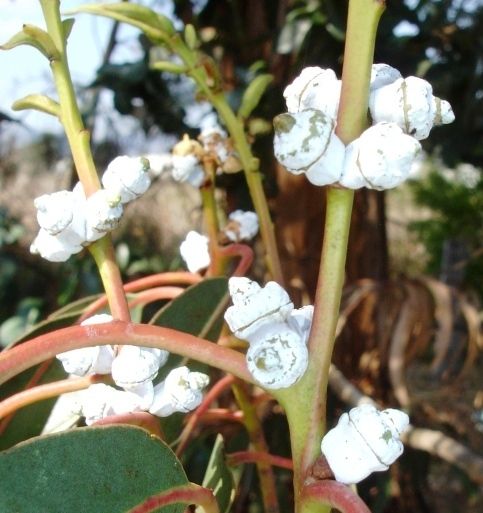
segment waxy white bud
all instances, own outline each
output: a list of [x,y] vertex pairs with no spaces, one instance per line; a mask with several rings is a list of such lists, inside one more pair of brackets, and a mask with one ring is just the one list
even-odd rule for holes
[[329,69],[323,69],[319,67],[306,67],[300,74],[291,84],[286,87],[283,94],[285,98],[288,112],[295,113],[309,109],[315,109],[321,111],[335,121],[337,115],[341,89],[341,81],[338,80],[333,70]]
[[205,174],[203,169],[201,166],[197,157],[191,154],[185,156],[173,155],[172,160],[172,175],[174,180],[180,182],[187,182],[196,187],[200,187],[203,183],[205,179]]
[[51,235],[43,229],[40,229],[36,237],[30,247],[30,252],[33,254],[38,254],[45,259],[52,262],[66,262],[70,256],[79,252],[83,249],[81,245],[72,245],[64,243],[58,236]]
[[278,389],[290,387],[300,379],[307,368],[308,362],[308,352],[305,340],[301,338],[300,334],[293,330],[285,323],[270,323],[262,326],[252,335],[249,348],[246,355],[247,366],[249,371],[257,382],[266,389]]
[[311,109],[292,114],[282,114],[274,118],[275,137],[274,142],[274,152],[277,159],[288,171],[294,174],[305,173],[310,182],[320,186],[335,183],[339,179],[344,161],[345,147],[334,131],[335,123],[331,118],[319,110]]
[[168,416],[176,412],[186,413],[193,410],[198,407],[202,400],[202,390],[209,384],[209,377],[205,374],[197,372],[190,372],[187,367],[181,367],[172,370],[168,375],[164,381],[154,387],[154,400],[149,410],[153,414],[162,417]]
[[255,212],[247,211],[237,210],[229,214],[229,222],[223,230],[229,240],[236,242],[244,240],[250,240],[255,237],[258,232],[259,228],[258,216]]
[[415,158],[421,149],[420,143],[413,138],[407,135],[394,123],[379,123],[364,131],[361,136],[352,142],[347,148],[343,171],[339,183],[345,187],[352,189],[357,189],[364,187],[380,190],[389,189],[398,185],[408,178]]
[[111,368],[112,377],[116,384],[126,389],[135,389],[140,386],[152,381],[156,376],[160,367],[165,364],[169,355],[167,351],[155,348],[150,348],[126,345],[120,349],[118,354],[112,363],[112,370]]
[[337,481],[347,484],[357,483],[373,472],[386,470],[403,452],[403,445],[399,437],[409,424],[409,418],[404,412],[394,409],[379,411],[371,404],[362,404],[341,416],[336,427],[330,430],[324,437],[321,444],[321,448]]
[[127,203],[139,197],[149,188],[151,181],[149,175],[149,162],[146,158],[139,157],[119,156],[110,162],[102,177],[102,184],[114,197],[119,196],[121,203]]
[[311,329],[314,309],[314,305],[306,305],[306,306],[293,310],[287,320],[288,325],[298,333],[303,341],[307,343]]
[[394,82],[398,79],[402,77],[401,73],[396,69],[387,64],[379,63],[381,64],[373,64],[371,71],[370,87],[370,91],[374,91],[374,90]]
[[121,218],[123,213],[123,209],[120,196],[107,189],[99,189],[86,199],[86,241],[92,242],[100,238],[117,227]]
[[87,425],[90,425],[109,416],[130,413],[144,410],[141,406],[139,396],[130,392],[118,390],[110,386],[103,384],[94,384],[84,391],[80,399],[81,405],[81,411]]
[[431,129],[435,125],[451,123],[454,119],[454,115],[449,103],[433,96],[432,87],[426,80],[411,76],[404,79],[400,78],[389,84],[371,91],[369,101],[370,112],[374,123],[384,121],[396,123],[403,131],[419,140],[427,138]]
[[37,210],[37,219],[39,226],[51,235],[56,235],[62,231],[71,224],[73,217],[72,206],[73,208],[72,191],[63,190],[50,194],[45,194],[34,199],[34,204]]
[[[72,350],[58,354],[57,357],[61,362],[64,368],[65,372],[79,376],[83,376],[89,374],[107,374],[111,372],[111,366],[115,356],[114,348],[109,345],[103,345],[101,346],[87,347]],[[80,325],[85,326],[112,322],[112,316],[107,314],[98,314],[84,320]]]
[[244,277],[233,277],[229,279],[229,290],[233,303],[226,311],[224,317],[232,332],[239,338],[250,341],[253,334],[265,323],[284,322],[290,314],[294,307],[286,291],[277,283],[272,281],[267,283],[262,289],[256,282]]
[[180,246],[180,253],[187,266],[189,271],[195,273],[209,266],[211,260],[208,248],[208,239],[206,236],[202,235],[195,231],[190,231]]

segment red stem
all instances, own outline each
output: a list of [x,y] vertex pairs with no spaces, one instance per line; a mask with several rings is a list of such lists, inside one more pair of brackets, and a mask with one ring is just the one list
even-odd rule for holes
[[159,494],[151,496],[138,505],[128,511],[127,513],[151,513],[166,505],[179,503],[188,505],[195,504],[201,505],[206,513],[220,513],[217,502],[212,491],[192,483],[187,485],[165,491]]
[[102,382],[106,379],[105,376],[91,375],[89,376],[61,380],[33,387],[15,394],[0,402],[0,418],[4,417],[27,405],[43,400],[59,396],[65,393],[81,390],[87,388],[92,384]]
[[302,501],[318,502],[327,504],[343,513],[371,513],[367,506],[358,495],[347,486],[336,481],[330,480],[322,480],[305,486],[302,492]]
[[[31,378],[27,383],[24,390],[27,390],[36,386],[43,376],[47,371],[52,363],[52,360],[47,360],[40,365],[35,371]],[[0,423],[0,436],[3,434],[12,420],[16,412],[14,412],[2,419]]]
[[135,412],[125,414],[113,415],[99,420],[93,423],[91,426],[107,425],[122,424],[126,424],[134,426],[139,426],[160,439],[163,439],[163,436],[158,418],[146,412]]
[[0,353],[0,384],[26,369],[58,354],[69,350],[100,345],[124,345],[128,344],[145,347],[155,347],[202,362],[232,374],[248,382],[253,383],[253,379],[247,369],[244,355],[231,349],[220,346],[189,334],[168,328],[151,325],[128,323],[119,321],[109,323],[85,326],[74,326],[57,330],[51,333],[42,335]]
[[230,244],[229,246],[223,247],[219,249],[219,253],[224,256],[239,256],[240,260],[237,266],[233,272],[231,276],[245,276],[247,271],[251,266],[253,262],[254,258],[254,253],[251,247],[247,245],[243,244]]
[[253,451],[241,451],[232,453],[226,455],[227,463],[232,466],[236,466],[245,463],[252,463],[263,462],[271,465],[290,470],[293,470],[293,463],[291,459],[278,456],[263,452]]
[[[183,285],[192,285],[200,282],[202,278],[199,275],[182,271],[184,272],[173,272],[159,273],[138,279],[124,285],[123,288],[126,293],[131,292],[135,292],[153,287],[178,284]],[[99,310],[108,304],[107,296],[104,295],[89,305],[79,320],[81,322],[94,314]]]
[[162,286],[149,289],[141,292],[134,298],[129,302],[129,307],[132,308],[139,305],[145,305],[155,301],[164,300],[169,300],[173,299],[177,297],[184,292],[185,289],[178,287],[166,286]]
[[188,421],[179,438],[179,444],[175,453],[179,455],[183,452],[194,428],[202,415],[207,411],[213,401],[217,399],[222,392],[231,386],[235,379],[232,375],[228,375],[218,381],[206,394],[198,408],[193,412]]

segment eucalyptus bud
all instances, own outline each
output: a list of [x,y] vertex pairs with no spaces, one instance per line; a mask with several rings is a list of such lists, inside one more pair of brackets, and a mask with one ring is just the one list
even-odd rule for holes
[[153,414],[161,417],[165,417],[177,412],[186,413],[195,409],[201,402],[203,397],[202,392],[209,382],[209,377],[205,374],[197,372],[190,372],[187,367],[181,367],[172,370],[163,382],[155,386],[154,391],[154,399],[149,411]]
[[341,416],[336,427],[330,430],[324,437],[321,444],[321,449],[337,481],[347,484],[357,483],[373,472],[386,470],[403,452],[403,446],[400,437],[409,424],[409,418],[404,412],[394,409],[379,411],[371,404],[362,404]]
[[305,173],[310,182],[319,186],[331,184],[338,181],[342,170],[345,152],[344,144],[335,134],[334,130],[335,122],[328,116],[319,110],[310,109],[291,114],[281,114],[274,119],[275,136],[274,141],[274,150],[277,160],[290,172],[294,174]]
[[229,222],[223,230],[229,240],[236,242],[246,240],[250,240],[255,237],[258,232],[259,228],[258,216],[255,212],[238,210],[236,210],[229,214]]
[[381,190],[393,188],[408,178],[415,158],[421,149],[420,143],[413,138],[407,135],[394,123],[379,123],[364,131],[361,136],[348,145],[342,174],[339,181],[342,186],[352,189],[358,189],[362,187]]
[[433,125],[447,124],[454,121],[454,115],[449,103],[434,96],[430,85],[426,80],[411,76],[404,79],[400,78],[389,84],[371,91],[369,101],[370,112],[374,123],[384,121],[396,123],[403,131],[419,140],[427,138]]
[[118,156],[108,166],[102,177],[102,183],[105,189],[111,192],[112,196],[119,196],[121,203],[127,203],[139,197],[149,188],[151,181],[149,175],[149,161],[144,158],[140,157]]
[[300,379],[307,368],[308,362],[308,352],[306,344],[300,334],[290,328],[287,323],[272,322],[262,325],[250,338],[250,346],[246,354],[247,368],[257,382],[266,389],[278,389],[290,387]]
[[239,338],[250,341],[260,327],[267,323],[284,322],[294,308],[287,293],[278,283],[271,281],[262,288],[256,282],[244,277],[231,277],[229,281],[229,290],[233,304],[225,312],[225,320],[234,334]]
[[291,84],[286,87],[283,94],[285,98],[288,112],[295,113],[309,109],[315,109],[321,111],[335,121],[337,115],[342,82],[338,80],[333,70],[329,69],[323,69],[319,67],[306,67],[300,74]]
[[180,253],[187,266],[189,271],[194,273],[206,268],[210,265],[211,260],[208,247],[208,239],[206,236],[202,235],[195,231],[190,231],[180,246]]
[[398,79],[402,77],[401,73],[396,69],[387,64],[380,63],[382,64],[373,64],[371,71],[370,87],[370,91],[373,91],[379,88],[390,84],[394,82]]
[[99,189],[86,199],[86,204],[85,208],[86,216],[86,235],[85,237],[87,242],[92,242],[100,238],[117,227],[123,214],[123,209],[120,195],[109,190],[103,189]]

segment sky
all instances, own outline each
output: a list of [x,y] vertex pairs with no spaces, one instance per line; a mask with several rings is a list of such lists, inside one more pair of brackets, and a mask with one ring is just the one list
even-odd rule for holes
[[[0,52],[0,110],[16,119],[20,119],[29,126],[38,129],[58,129],[58,123],[47,115],[33,111],[13,112],[10,107],[15,100],[28,94],[39,93],[50,94],[55,97],[51,75],[47,60],[34,48],[27,46],[23,46],[4,52]],[[111,20],[84,14],[75,16],[76,21],[68,43],[69,62],[74,83],[81,85],[88,84],[94,77],[95,71],[101,61],[112,24]],[[23,23],[35,24],[44,29],[45,25],[38,0],[0,0],[0,39],[3,43],[21,29]],[[140,54],[136,38],[137,31],[124,25],[119,34],[122,39],[128,41],[127,45],[121,45],[113,60],[136,60]],[[66,11],[87,2],[83,0],[62,0],[61,7]]]

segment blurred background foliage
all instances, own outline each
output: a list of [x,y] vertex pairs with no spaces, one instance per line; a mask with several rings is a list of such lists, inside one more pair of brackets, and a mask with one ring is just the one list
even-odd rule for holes
[[[477,449],[483,429],[470,415],[481,416],[483,397],[476,401],[474,391],[481,388],[481,359],[470,374],[464,364],[473,328],[469,320],[447,344],[453,344],[439,363],[438,372],[426,372],[436,352],[427,342],[437,337],[439,318],[433,313],[442,300],[426,283],[412,281],[406,276],[426,273],[442,281],[453,301],[447,313],[461,319],[458,295],[465,290],[479,305],[483,296],[483,236],[483,9],[479,0],[388,0],[376,41],[375,62],[386,62],[399,69],[404,76],[417,75],[431,82],[435,94],[450,101],[457,117],[452,125],[436,128],[422,144],[427,158],[409,185],[390,193],[363,190],[356,193],[347,269],[348,292],[343,306],[350,307],[353,295],[368,287],[362,302],[353,310],[336,350],[335,360],[346,376],[372,397],[391,404],[397,401],[390,372],[390,354],[397,341],[393,333],[405,305],[416,311],[407,330],[407,343],[415,345],[407,360],[423,362],[409,368],[414,383],[440,391],[442,395],[417,402],[415,417],[421,424],[441,428]],[[219,64],[224,90],[234,108],[238,106],[244,89],[257,73],[271,73],[275,78],[246,125],[260,160],[291,294],[297,303],[311,301],[316,282],[322,235],[321,229],[324,207],[324,193],[304,180],[285,173],[273,159],[271,119],[284,110],[283,89],[305,66],[330,67],[341,75],[347,0],[172,0],[172,7],[179,24],[192,23],[200,33],[201,49]],[[102,64],[91,84],[77,86],[87,124],[96,136],[95,156],[100,169],[117,154],[128,152],[141,131],[153,141],[149,151],[163,153],[168,149],[158,136],[174,143],[184,132],[196,137],[199,123],[211,110],[206,104],[193,113],[192,106],[199,99],[188,79],[149,69],[152,54],[161,52],[140,35],[135,59],[112,62],[117,46],[126,44],[121,27],[114,23]],[[62,265],[51,265],[29,255],[25,232],[32,233],[33,208],[19,219],[8,194],[3,194],[0,215],[0,340],[4,345],[48,313],[74,299],[99,291],[99,280],[90,258],[76,257]],[[439,464],[422,452],[410,451],[394,473],[373,476],[360,487],[373,512],[477,512],[483,503],[477,486],[453,468]],[[127,280],[137,276],[181,267],[174,236],[155,234],[160,204],[184,200],[190,194],[183,188],[160,200],[159,192],[148,193],[150,205],[129,215],[116,242],[123,275]],[[1,151],[0,184],[6,191],[12,182],[17,190],[24,190],[11,178],[20,174],[19,155],[34,155],[33,163],[44,162],[45,192],[57,189],[52,183],[68,186],[73,179],[71,167],[60,179],[54,164],[68,153],[62,138],[48,135],[19,151]],[[242,175],[226,175],[218,180],[229,209],[251,207]],[[287,429],[280,414],[270,413],[264,422],[275,454],[288,453]],[[248,470],[242,478],[247,499],[236,502],[243,507],[250,503],[253,512],[261,510],[249,490],[256,477]],[[452,401],[460,402],[468,421],[463,427],[451,415]],[[146,6],[166,8],[167,0],[145,0]],[[113,101],[107,111],[100,98],[109,90]],[[332,396],[331,412],[347,407]],[[452,389],[449,379],[464,372],[467,382],[459,379]],[[277,471],[281,484],[291,479],[287,471]],[[189,200],[189,219],[195,218],[196,202]],[[0,131],[13,121],[6,116],[0,117]],[[40,173],[33,170],[24,174],[35,183]],[[159,239],[169,239],[172,249],[166,251]],[[194,453],[208,455],[207,448]],[[285,498],[287,485],[279,490]],[[39,193],[34,185],[31,198]]]

